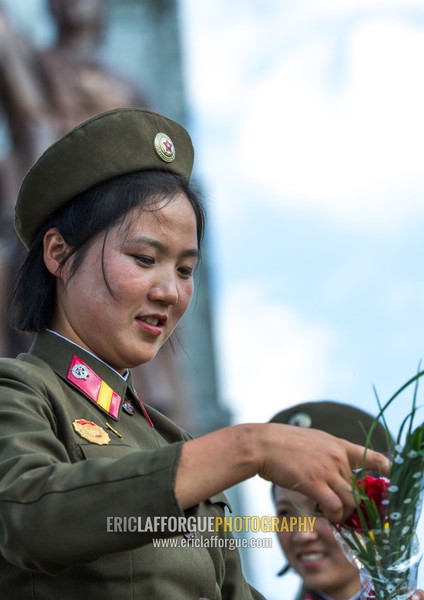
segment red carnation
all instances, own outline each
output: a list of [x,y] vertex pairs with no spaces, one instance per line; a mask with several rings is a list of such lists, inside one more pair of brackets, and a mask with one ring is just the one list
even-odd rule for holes
[[[390,483],[387,479],[380,477],[365,476],[363,480],[357,480],[358,486],[364,490],[367,496],[377,507],[381,519],[383,522],[386,515],[386,506],[382,504],[382,501],[386,499]],[[368,529],[372,528],[368,517],[365,500],[360,500],[358,509],[353,512],[351,516],[346,519],[343,524],[344,525],[355,530],[355,531],[362,532],[361,524],[358,512],[362,514],[366,521]]]

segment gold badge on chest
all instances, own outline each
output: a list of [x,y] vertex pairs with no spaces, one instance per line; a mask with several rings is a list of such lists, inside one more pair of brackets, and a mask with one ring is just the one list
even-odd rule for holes
[[94,422],[83,419],[73,420],[73,426],[75,431],[79,435],[84,439],[92,443],[99,445],[108,445],[110,442],[110,438],[108,433],[100,426],[95,424]]

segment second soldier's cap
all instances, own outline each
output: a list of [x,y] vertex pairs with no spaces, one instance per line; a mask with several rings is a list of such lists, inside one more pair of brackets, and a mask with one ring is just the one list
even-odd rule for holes
[[387,438],[386,428],[379,422],[375,423],[375,418],[367,412],[353,406],[334,401],[323,400],[306,402],[292,406],[278,413],[272,418],[271,422],[317,429],[359,445],[365,446],[367,442],[367,435],[373,425],[376,425],[368,444],[369,448],[383,453],[389,451],[391,446],[391,439]]
[[37,231],[55,211],[80,194],[103,182],[131,172],[156,169],[169,171],[190,179],[193,165],[194,153],[190,136],[182,126],[168,118],[146,109],[136,108],[119,108],[98,115],[75,127],[50,146],[37,161],[24,178],[19,192],[15,210],[15,229],[23,244],[29,246]]

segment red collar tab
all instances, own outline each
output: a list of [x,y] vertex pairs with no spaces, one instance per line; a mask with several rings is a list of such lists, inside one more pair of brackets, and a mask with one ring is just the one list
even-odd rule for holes
[[141,409],[146,419],[151,427],[154,428],[154,425],[143,403],[135,391],[136,390],[131,390],[137,403]]
[[119,410],[122,398],[84,362],[74,354],[67,375],[67,379],[80,390],[95,404],[104,412],[110,416],[115,420],[118,420]]

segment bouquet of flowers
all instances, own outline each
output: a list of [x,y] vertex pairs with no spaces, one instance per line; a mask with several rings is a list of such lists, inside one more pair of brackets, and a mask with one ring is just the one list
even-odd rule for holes
[[[415,589],[419,563],[421,556],[419,544],[416,535],[416,527],[421,512],[424,484],[424,423],[414,428],[418,384],[418,380],[424,373],[421,371],[401,387],[382,408],[377,395],[380,411],[376,420],[381,419],[388,433],[384,415],[386,408],[409,386],[415,383],[415,388],[411,411],[401,425],[393,451],[389,480],[374,473],[367,473],[358,469],[352,480],[352,491],[356,506],[354,513],[344,522],[336,527],[336,535],[345,553],[360,569],[362,593],[360,598],[383,600],[405,600],[411,596]],[[368,437],[372,436],[372,428]]]

